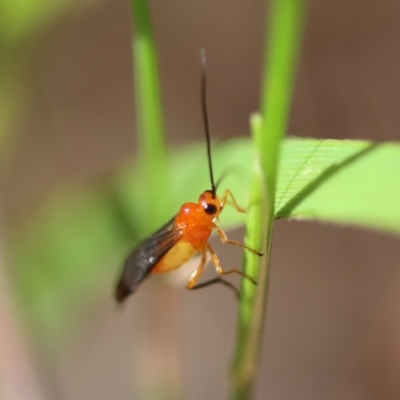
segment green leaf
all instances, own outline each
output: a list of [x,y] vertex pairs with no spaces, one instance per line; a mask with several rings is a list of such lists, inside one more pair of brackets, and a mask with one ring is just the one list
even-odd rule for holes
[[[67,328],[85,311],[76,304],[97,294],[100,286],[110,300],[113,281],[105,282],[105,277],[116,276],[128,246],[133,246],[147,231],[144,209],[149,206],[141,200],[143,188],[140,184],[141,170],[134,161],[115,174],[113,185],[106,183],[102,187],[68,188],[51,197],[40,212],[15,231],[9,248],[12,258],[16,289],[24,303],[23,307],[45,341],[51,336],[67,337]],[[395,143],[377,144],[362,141],[301,139],[290,138],[284,141],[278,181],[276,203],[277,217],[305,219],[356,225],[400,234],[400,145]],[[172,150],[170,154],[170,174],[173,178],[168,185],[176,213],[184,201],[196,201],[200,193],[210,186],[207,167],[205,143],[201,142]],[[216,178],[228,170],[229,174],[223,181],[218,191],[228,188],[232,191],[240,205],[248,206],[248,191],[254,156],[253,147],[249,139],[237,139],[213,145]],[[245,215],[236,212],[232,207],[226,207],[221,216],[221,226],[226,230],[244,223]],[[159,205],[164,211],[165,221],[172,217],[164,206],[164,198],[159,198]]]
[[[284,141],[279,170],[275,208],[277,218],[289,218],[317,220],[342,224],[351,224],[400,234],[400,190],[397,185],[400,180],[400,144],[395,143],[375,144],[367,141],[303,139],[289,138]],[[174,196],[173,202],[176,212],[183,202],[196,200],[201,191],[209,187],[204,142],[176,149],[171,153],[170,176],[174,177],[169,186]],[[231,172],[222,182],[219,192],[228,187],[234,194],[239,204],[246,206],[248,202],[248,190],[252,165],[254,157],[251,142],[247,139],[235,139],[213,146],[213,157],[216,175],[221,175],[226,171]],[[127,214],[132,224],[140,220],[141,209],[139,193],[134,183],[138,178],[133,164],[120,174],[118,189]],[[228,206],[221,215],[221,224],[224,229],[230,229],[244,223],[245,217]],[[163,207],[163,199],[160,199],[160,207]],[[165,214],[165,219],[171,216]]]
[[316,220],[344,224],[349,224],[388,231],[393,233],[400,234],[400,145],[396,143],[388,143],[376,144],[365,141],[336,140],[290,139],[284,147],[283,156],[276,203],[277,217]]

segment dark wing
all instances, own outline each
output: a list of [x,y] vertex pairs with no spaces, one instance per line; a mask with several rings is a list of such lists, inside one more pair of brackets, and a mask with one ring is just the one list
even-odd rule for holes
[[124,301],[126,297],[135,292],[139,285],[149,274],[151,270],[170,249],[177,243],[180,238],[180,231],[176,229],[174,222],[175,216],[156,232],[139,244],[129,255],[125,261],[123,268],[122,273],[117,285],[115,295],[116,300],[120,303]]

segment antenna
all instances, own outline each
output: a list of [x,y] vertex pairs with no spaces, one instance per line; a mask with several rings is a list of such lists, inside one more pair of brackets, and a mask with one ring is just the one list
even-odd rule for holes
[[211,149],[210,136],[208,116],[207,110],[206,99],[206,87],[207,83],[206,76],[206,58],[205,49],[201,49],[200,53],[201,59],[202,76],[201,77],[201,98],[202,108],[204,123],[206,137],[207,149],[207,153],[209,169],[211,185],[211,191],[215,197],[216,192],[216,188],[214,182],[211,155]]

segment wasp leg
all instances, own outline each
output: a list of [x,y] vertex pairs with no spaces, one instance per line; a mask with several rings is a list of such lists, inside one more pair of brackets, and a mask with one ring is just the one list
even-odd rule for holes
[[206,262],[206,253],[205,249],[202,253],[202,258],[200,264],[192,274],[191,274],[189,279],[186,285],[187,289],[194,289],[196,284],[204,269]]
[[230,244],[238,246],[244,248],[261,257],[263,254],[247,246],[246,245],[234,240],[229,240],[226,235],[224,231],[218,226],[214,224],[213,223],[213,228],[216,229],[217,232],[221,240],[224,244]]
[[241,297],[240,292],[234,285],[227,281],[226,281],[220,277],[195,285],[192,289],[193,290],[203,288],[210,285],[217,283],[220,283],[231,289],[235,294],[238,299],[240,300]]
[[252,278],[240,270],[238,269],[233,269],[226,271],[223,270],[220,264],[220,262],[216,254],[210,245],[207,243],[208,250],[210,253],[212,258],[212,262],[213,262],[216,269],[216,272],[220,275],[226,275],[234,273],[236,273],[251,281],[253,284],[257,285],[257,282]]
[[[248,212],[244,208],[238,205],[231,191],[230,191],[226,189],[221,199],[221,208],[222,208],[226,205],[224,204],[229,204],[233,206],[238,212],[244,213]],[[228,201],[228,197],[229,195],[231,199],[229,200]]]

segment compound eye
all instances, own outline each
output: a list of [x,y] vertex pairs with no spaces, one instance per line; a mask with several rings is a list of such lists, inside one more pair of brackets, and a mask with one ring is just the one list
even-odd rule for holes
[[216,213],[217,211],[217,207],[213,204],[206,204],[204,208],[204,210],[208,215],[212,215]]

